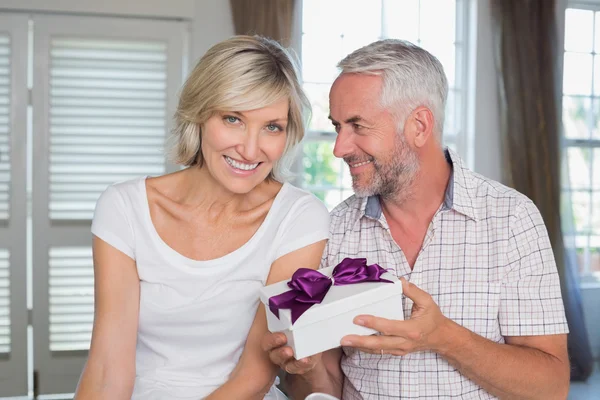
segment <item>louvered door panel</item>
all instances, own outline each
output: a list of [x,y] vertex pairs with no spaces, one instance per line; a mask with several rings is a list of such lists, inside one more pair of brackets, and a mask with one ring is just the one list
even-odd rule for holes
[[57,37],[50,40],[50,194],[49,215],[51,219],[71,220],[76,219],[89,220],[92,216],[95,203],[100,193],[111,183],[129,179],[141,175],[159,175],[165,172],[164,147],[166,127],[167,50],[165,41],[137,41],[94,39],[83,39],[75,37]]

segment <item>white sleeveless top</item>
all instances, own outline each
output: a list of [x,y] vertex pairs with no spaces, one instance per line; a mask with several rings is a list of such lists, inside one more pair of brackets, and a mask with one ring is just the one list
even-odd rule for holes
[[263,223],[249,241],[238,249],[222,257],[206,261],[196,261],[183,256],[168,246],[160,237],[152,224],[146,193],[145,177],[109,186],[98,201],[92,226],[92,233],[135,260],[140,280],[140,306],[136,356],[136,375],[133,399],[155,400],[164,399],[200,399],[210,394],[225,382],[239,360],[259,303],[259,289],[264,286],[272,263],[285,254],[327,238],[329,233],[329,214],[324,205],[313,195],[286,183],[277,195]]

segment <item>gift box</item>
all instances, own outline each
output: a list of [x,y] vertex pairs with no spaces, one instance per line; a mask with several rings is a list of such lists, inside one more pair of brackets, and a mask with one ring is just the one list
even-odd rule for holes
[[376,264],[367,265],[366,259],[352,259],[346,258],[339,265],[315,271],[307,269],[299,269],[290,280],[266,286],[260,292],[261,301],[266,305],[268,329],[272,332],[282,332],[286,335],[288,345],[292,347],[296,359],[307,357],[340,346],[341,337],[352,334],[369,335],[378,333],[371,329],[354,324],[353,319],[359,315],[369,315],[396,320],[403,320],[402,293],[402,285],[398,278]]

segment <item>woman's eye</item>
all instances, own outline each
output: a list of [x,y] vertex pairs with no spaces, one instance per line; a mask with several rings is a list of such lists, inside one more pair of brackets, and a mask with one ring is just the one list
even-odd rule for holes
[[236,117],[232,116],[226,116],[223,118],[227,121],[226,122],[234,124],[235,123],[239,121],[240,120]]
[[269,130],[271,132],[275,132],[282,131],[282,128],[280,126],[272,124],[266,126],[267,130]]

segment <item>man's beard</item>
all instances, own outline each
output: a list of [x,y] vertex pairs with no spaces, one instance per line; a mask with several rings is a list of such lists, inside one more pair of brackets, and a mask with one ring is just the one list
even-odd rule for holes
[[[366,197],[375,195],[379,195],[384,199],[388,199],[396,201],[403,201],[410,196],[411,188],[416,178],[419,167],[419,162],[417,154],[408,146],[402,134],[398,134],[394,149],[390,155],[386,160],[373,159],[372,162],[374,170],[370,177],[363,173],[356,176],[352,176],[353,186],[353,190],[358,197]],[[366,180],[370,178],[370,182]]]

